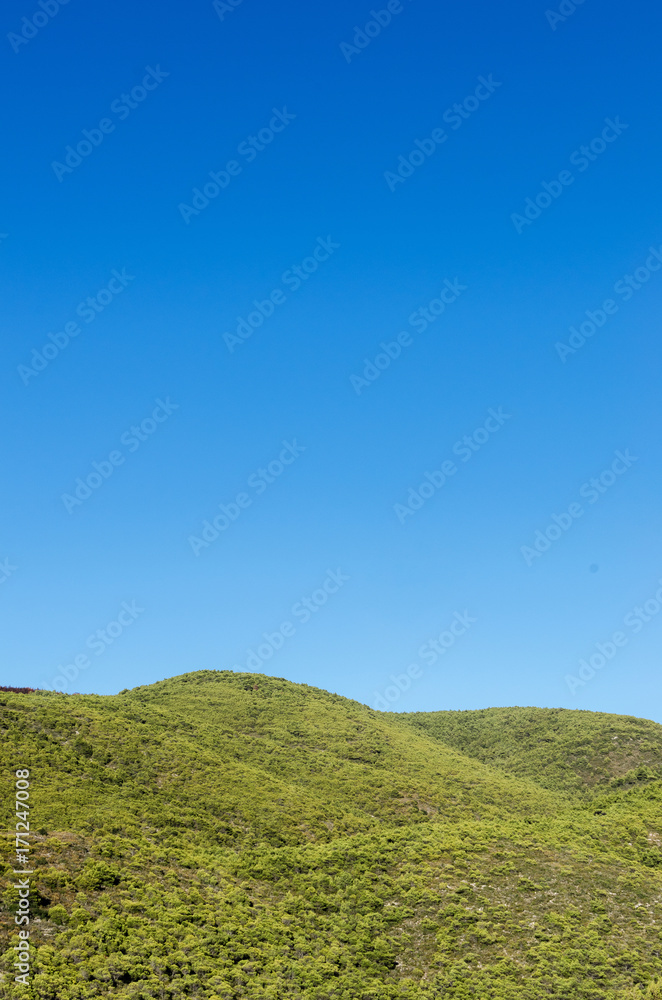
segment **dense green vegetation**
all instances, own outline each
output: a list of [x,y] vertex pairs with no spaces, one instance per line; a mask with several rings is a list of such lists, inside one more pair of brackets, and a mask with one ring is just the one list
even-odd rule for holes
[[[662,1000],[662,926],[662,726],[642,720],[577,711],[505,709],[458,713],[384,714],[326,692],[259,675],[199,672],[108,697],[1,692],[0,725],[4,781],[1,997],[40,1000],[172,998],[303,1000]],[[36,948],[29,986],[13,984],[16,892],[12,887],[13,771],[30,768],[33,877],[31,939]]]
[[531,779],[544,788],[594,794],[615,787],[630,786],[649,779],[662,777],[662,726],[648,720],[568,709],[500,708],[476,711],[413,713],[402,717],[422,731],[469,756],[511,774]]

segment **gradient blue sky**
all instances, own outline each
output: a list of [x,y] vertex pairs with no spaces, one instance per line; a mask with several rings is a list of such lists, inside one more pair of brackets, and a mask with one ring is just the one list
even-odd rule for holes
[[[659,13],[640,0],[628,5],[588,0],[553,29],[542,3],[438,5],[430,0],[404,0],[401,11],[348,63],[341,49],[371,18],[371,5],[348,0],[315,6],[245,0],[221,18],[211,2],[89,5],[70,0],[24,45],[9,40],[40,8],[35,0],[9,0],[3,10],[2,320],[0,377],[4,410],[0,610],[3,631],[0,684],[63,687],[61,667],[89,658],[64,690],[106,694],[195,669],[244,669],[249,654],[285,621],[296,628],[259,670],[375,704],[413,664],[419,675],[388,703],[398,711],[514,705],[563,706],[662,718],[659,676],[662,612],[635,627],[623,619],[660,589],[660,270],[627,298],[613,287],[661,248]],[[417,512],[401,523],[394,509],[500,406],[509,419]],[[554,347],[609,297],[619,309],[565,364]],[[195,555],[189,540],[242,491],[253,501],[217,540]],[[230,353],[223,336],[277,288],[287,296],[251,337]],[[242,170],[208,206],[185,222],[180,206],[233,158]],[[585,513],[530,566],[520,551],[575,501]],[[404,330],[414,341],[359,395],[349,380]],[[567,168],[575,180],[520,233],[511,217]],[[126,461],[69,514],[62,498],[116,449]],[[384,177],[438,127],[448,138],[393,192]],[[467,288],[424,333],[413,330],[410,315],[437,297],[447,279]],[[82,332],[26,384],[20,373],[55,333],[77,320]],[[628,640],[586,683],[571,691],[566,679],[617,630]],[[294,439],[306,450],[258,496],[248,479]],[[106,117],[116,127],[61,180],[53,165]],[[76,315],[77,305],[107,286],[113,269],[133,278],[92,323]],[[466,611],[477,620],[436,663],[427,663],[420,649]],[[579,491],[627,448],[636,460],[593,505]],[[350,579],[306,622],[291,609],[339,569]],[[295,117],[250,163],[237,147],[284,109]],[[282,277],[329,237],[340,246],[296,291]],[[491,74],[498,87],[457,129],[444,113]],[[606,118],[628,125],[585,170],[573,152],[601,135]],[[168,397],[178,408],[134,451],[130,431]],[[142,83],[148,66],[168,74],[130,113],[113,103]],[[143,609],[108,646],[88,639],[116,618],[124,601]]]

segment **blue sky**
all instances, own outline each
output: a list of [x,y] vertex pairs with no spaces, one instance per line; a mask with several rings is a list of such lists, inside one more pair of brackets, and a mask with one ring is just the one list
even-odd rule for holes
[[659,325],[662,279],[657,13],[641,2],[567,5],[525,3],[444,7],[426,0],[371,6],[348,0],[320,6],[165,2],[156,9],[9,0],[2,13],[5,150],[0,218],[3,300],[0,374],[4,412],[0,608],[3,635],[0,683],[106,694],[196,669],[256,669],[398,711],[514,705],[564,706],[662,719],[658,677],[662,611],[662,548],[660,544]]

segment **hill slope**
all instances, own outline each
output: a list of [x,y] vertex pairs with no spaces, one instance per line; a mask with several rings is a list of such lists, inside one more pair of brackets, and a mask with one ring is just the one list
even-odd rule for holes
[[[625,760],[605,764],[599,774],[606,791],[588,801],[563,769],[563,740],[556,737],[553,781],[498,747],[496,724],[492,751],[501,771],[476,758],[482,736],[475,728],[463,754],[457,728],[445,739],[434,719],[383,715],[327,692],[258,675],[200,672],[108,697],[2,693],[0,701],[4,773],[31,768],[33,892],[32,942],[37,946],[30,987],[13,985],[15,891],[4,892],[1,995],[39,1000],[113,997],[296,1000],[463,1000],[469,998],[588,1000],[634,997],[662,971],[659,916],[662,906],[662,782],[653,779],[617,789],[606,785]],[[606,726],[623,727],[619,718],[572,712],[575,740],[596,747]],[[4,796],[3,830],[14,828],[13,801]],[[4,839],[5,885],[12,885],[10,842]],[[643,723],[652,745],[662,727]]]
[[616,787],[627,787],[662,775],[662,726],[648,720],[579,710],[524,708],[493,708],[480,711],[413,713],[402,714],[397,717],[444,744],[506,773],[530,779],[546,789],[600,793]]

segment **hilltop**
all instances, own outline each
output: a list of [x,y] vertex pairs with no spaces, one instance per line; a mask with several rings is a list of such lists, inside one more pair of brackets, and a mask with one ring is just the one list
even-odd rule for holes
[[[16,899],[11,888],[3,894],[2,995],[37,1000],[180,998],[275,1000],[460,1000],[491,997],[500,1000],[627,1000],[660,995],[645,991],[662,972],[662,726],[643,720],[587,712],[522,708],[386,715],[329,692],[261,675],[201,671],[107,697],[4,691],[0,695],[4,773],[29,766],[34,810],[34,943],[38,946],[31,986],[14,986],[11,967]],[[13,829],[13,804],[5,795],[2,828]],[[10,884],[10,840],[3,839],[5,885]]]

